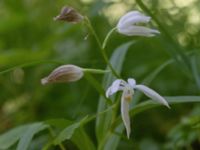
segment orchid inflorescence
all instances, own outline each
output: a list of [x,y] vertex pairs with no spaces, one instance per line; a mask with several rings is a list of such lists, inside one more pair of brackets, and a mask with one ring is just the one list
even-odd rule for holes
[[[129,106],[135,91],[136,90],[143,92],[146,96],[170,108],[166,100],[156,92],[148,87],[144,85],[140,84],[136,84],[136,80],[130,77],[127,81],[120,79],[116,79],[106,91],[106,97],[108,98],[115,93],[122,90],[121,103],[121,115],[127,134],[128,139],[131,131],[130,123],[129,110]],[[160,33],[158,30],[149,28],[139,24],[146,24],[151,21],[151,17],[145,15],[138,11],[130,11],[120,18],[116,26],[118,33],[129,36],[141,36],[150,37]],[[84,72],[87,71],[92,73],[99,72],[105,73],[107,71],[97,71],[100,69],[86,69],[79,67],[75,65],[67,64],[68,65],[63,65],[55,69],[46,77],[41,80],[41,83],[44,85],[50,83],[72,82],[80,79],[84,76]],[[84,17],[78,12],[74,9],[70,7],[63,7],[60,14],[54,18],[54,20],[71,22],[72,23],[78,23],[82,21],[85,21],[85,17]]]

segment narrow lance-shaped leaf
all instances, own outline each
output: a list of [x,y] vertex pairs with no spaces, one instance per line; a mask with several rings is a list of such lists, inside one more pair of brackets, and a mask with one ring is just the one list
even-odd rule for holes
[[57,145],[64,141],[64,140],[71,139],[71,138],[76,130],[77,129],[86,121],[87,117],[87,116],[85,117],[81,120],[78,122],[72,124],[63,129],[55,139],[54,142],[55,145]]
[[[107,134],[111,123],[112,114],[112,110],[110,111],[109,111],[105,114],[98,116],[96,120],[96,133],[99,144],[101,142],[106,134]],[[114,69],[119,73],[121,72],[122,67],[128,48],[135,42],[128,42],[118,47],[114,52],[110,60],[111,64],[112,64]],[[106,74],[104,77],[103,82],[103,86],[106,90],[108,86],[109,86],[112,81],[116,79],[115,77],[114,77],[110,74]],[[104,150],[107,150],[107,145],[111,145],[109,143],[111,142],[112,147],[114,150],[117,146],[119,139],[119,137],[114,137],[116,138],[112,139],[113,137],[112,136],[107,143],[103,144],[104,146]],[[106,109],[107,106],[105,101],[103,97],[100,97],[98,107],[98,113]],[[123,128],[120,128],[120,130],[118,132],[122,131]]]
[[[193,103],[200,103],[200,96],[173,96],[171,97],[164,97],[170,105],[176,104]],[[131,117],[135,116],[137,114],[152,108],[160,106],[162,106],[158,103],[156,103],[152,101],[146,101],[144,102],[143,102],[134,107],[130,110],[130,113],[129,113]],[[114,125],[117,129],[117,127],[121,126],[122,122],[121,118],[119,116],[116,120],[115,125]]]
[[[70,141],[71,140],[80,150],[94,150],[96,149],[92,141],[85,131],[83,127],[82,127],[75,129],[75,131],[71,137]],[[51,126],[62,130],[63,132],[67,128],[71,126],[71,125],[74,126],[74,123],[72,121],[65,119],[50,119],[52,120],[48,120],[47,119],[46,124],[51,125]],[[45,150],[51,146],[55,144],[55,141],[54,141],[50,143],[47,143],[46,147],[44,147],[44,150]],[[59,142],[58,140],[57,142]]]

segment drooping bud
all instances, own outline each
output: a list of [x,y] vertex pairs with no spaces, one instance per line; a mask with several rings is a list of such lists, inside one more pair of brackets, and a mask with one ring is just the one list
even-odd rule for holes
[[83,16],[74,9],[70,7],[64,6],[61,10],[60,14],[58,16],[54,17],[54,20],[57,21],[57,20],[61,21],[65,21],[73,23],[77,23],[81,22],[84,18]]
[[125,14],[125,15],[121,17],[117,25],[117,29],[119,33],[129,36],[144,36],[149,37],[156,36],[154,35],[161,33],[158,30],[149,28],[138,24],[146,24],[151,21],[151,17],[143,15],[143,14],[138,11],[131,11]]
[[71,82],[76,81],[82,78],[84,74],[82,68],[79,67],[74,65],[63,65],[53,70],[49,75],[50,76],[44,77],[46,78],[41,79],[41,84],[45,85],[49,83],[54,83]]

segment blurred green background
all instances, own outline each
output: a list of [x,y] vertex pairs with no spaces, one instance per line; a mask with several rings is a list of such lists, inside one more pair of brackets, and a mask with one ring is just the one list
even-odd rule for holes
[[[133,0],[34,0],[0,0],[0,72],[18,65],[36,63],[28,67],[16,67],[11,71],[0,75],[0,134],[11,128],[27,123],[55,118],[66,118],[70,120],[75,120],[83,117],[87,115],[96,113],[97,109],[99,95],[96,91],[84,78],[77,82],[64,84],[54,84],[43,86],[40,83],[40,79],[49,74],[49,72],[58,66],[54,61],[60,62],[60,64],[74,64],[82,67],[91,68],[99,68],[104,69],[106,65],[101,56],[97,43],[86,27],[81,23],[75,25],[64,22],[54,22],[52,18],[59,14],[61,7],[66,5],[73,7],[84,15],[88,16],[91,20],[100,39],[103,40],[108,31],[115,26],[119,18],[129,10],[142,10],[139,4]],[[194,123],[200,123],[200,105],[196,103],[194,104],[188,104],[172,105],[172,109],[169,110],[163,107],[148,110],[132,118],[132,132],[130,140],[124,139],[120,142],[118,149],[136,149],[147,150],[176,149],[196,150],[200,149],[200,141],[199,128],[194,128]],[[162,26],[176,43],[185,53],[189,53],[193,51],[199,51],[200,43],[200,0],[144,0],[144,4],[148,7],[152,14],[161,22]],[[110,57],[114,49],[123,43],[132,40],[137,41],[129,50],[125,60],[122,75],[124,79],[131,77],[135,78],[139,83],[154,70],[168,60],[173,58],[169,51],[174,48],[173,43],[165,38],[161,29],[161,35],[152,38],[134,37],[127,37],[114,32],[107,46],[107,52]],[[150,86],[164,96],[193,95],[199,95],[199,89],[195,81],[192,77],[188,77],[180,68],[179,64],[173,63],[165,68],[154,80]],[[91,138],[95,139],[94,126],[94,121],[85,126]],[[200,64],[198,52],[195,56],[198,69]],[[97,80],[102,81],[102,75],[94,75]],[[158,28],[156,22],[152,21],[151,26]],[[72,143],[68,143],[70,149],[77,149],[72,146]],[[191,76],[192,72],[188,72]]]

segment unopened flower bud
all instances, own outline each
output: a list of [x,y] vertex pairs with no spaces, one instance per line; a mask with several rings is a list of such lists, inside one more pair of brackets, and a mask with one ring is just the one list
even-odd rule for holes
[[50,75],[42,79],[41,80],[41,84],[45,85],[46,84],[50,83],[54,83],[71,82],[76,81],[82,78],[83,76],[83,72],[82,68],[79,67],[74,65],[63,65],[53,70],[50,74]]
[[119,33],[129,36],[144,36],[148,37],[155,36],[155,35],[161,33],[158,30],[149,28],[139,24],[143,23],[141,24],[146,24],[151,21],[151,17],[143,15],[143,14],[138,11],[131,11],[121,17],[117,25],[117,29]]
[[74,9],[73,8],[64,6],[61,10],[60,14],[58,16],[54,17],[54,20],[57,21],[57,20],[61,21],[65,21],[74,23],[78,23],[82,21],[84,17]]

